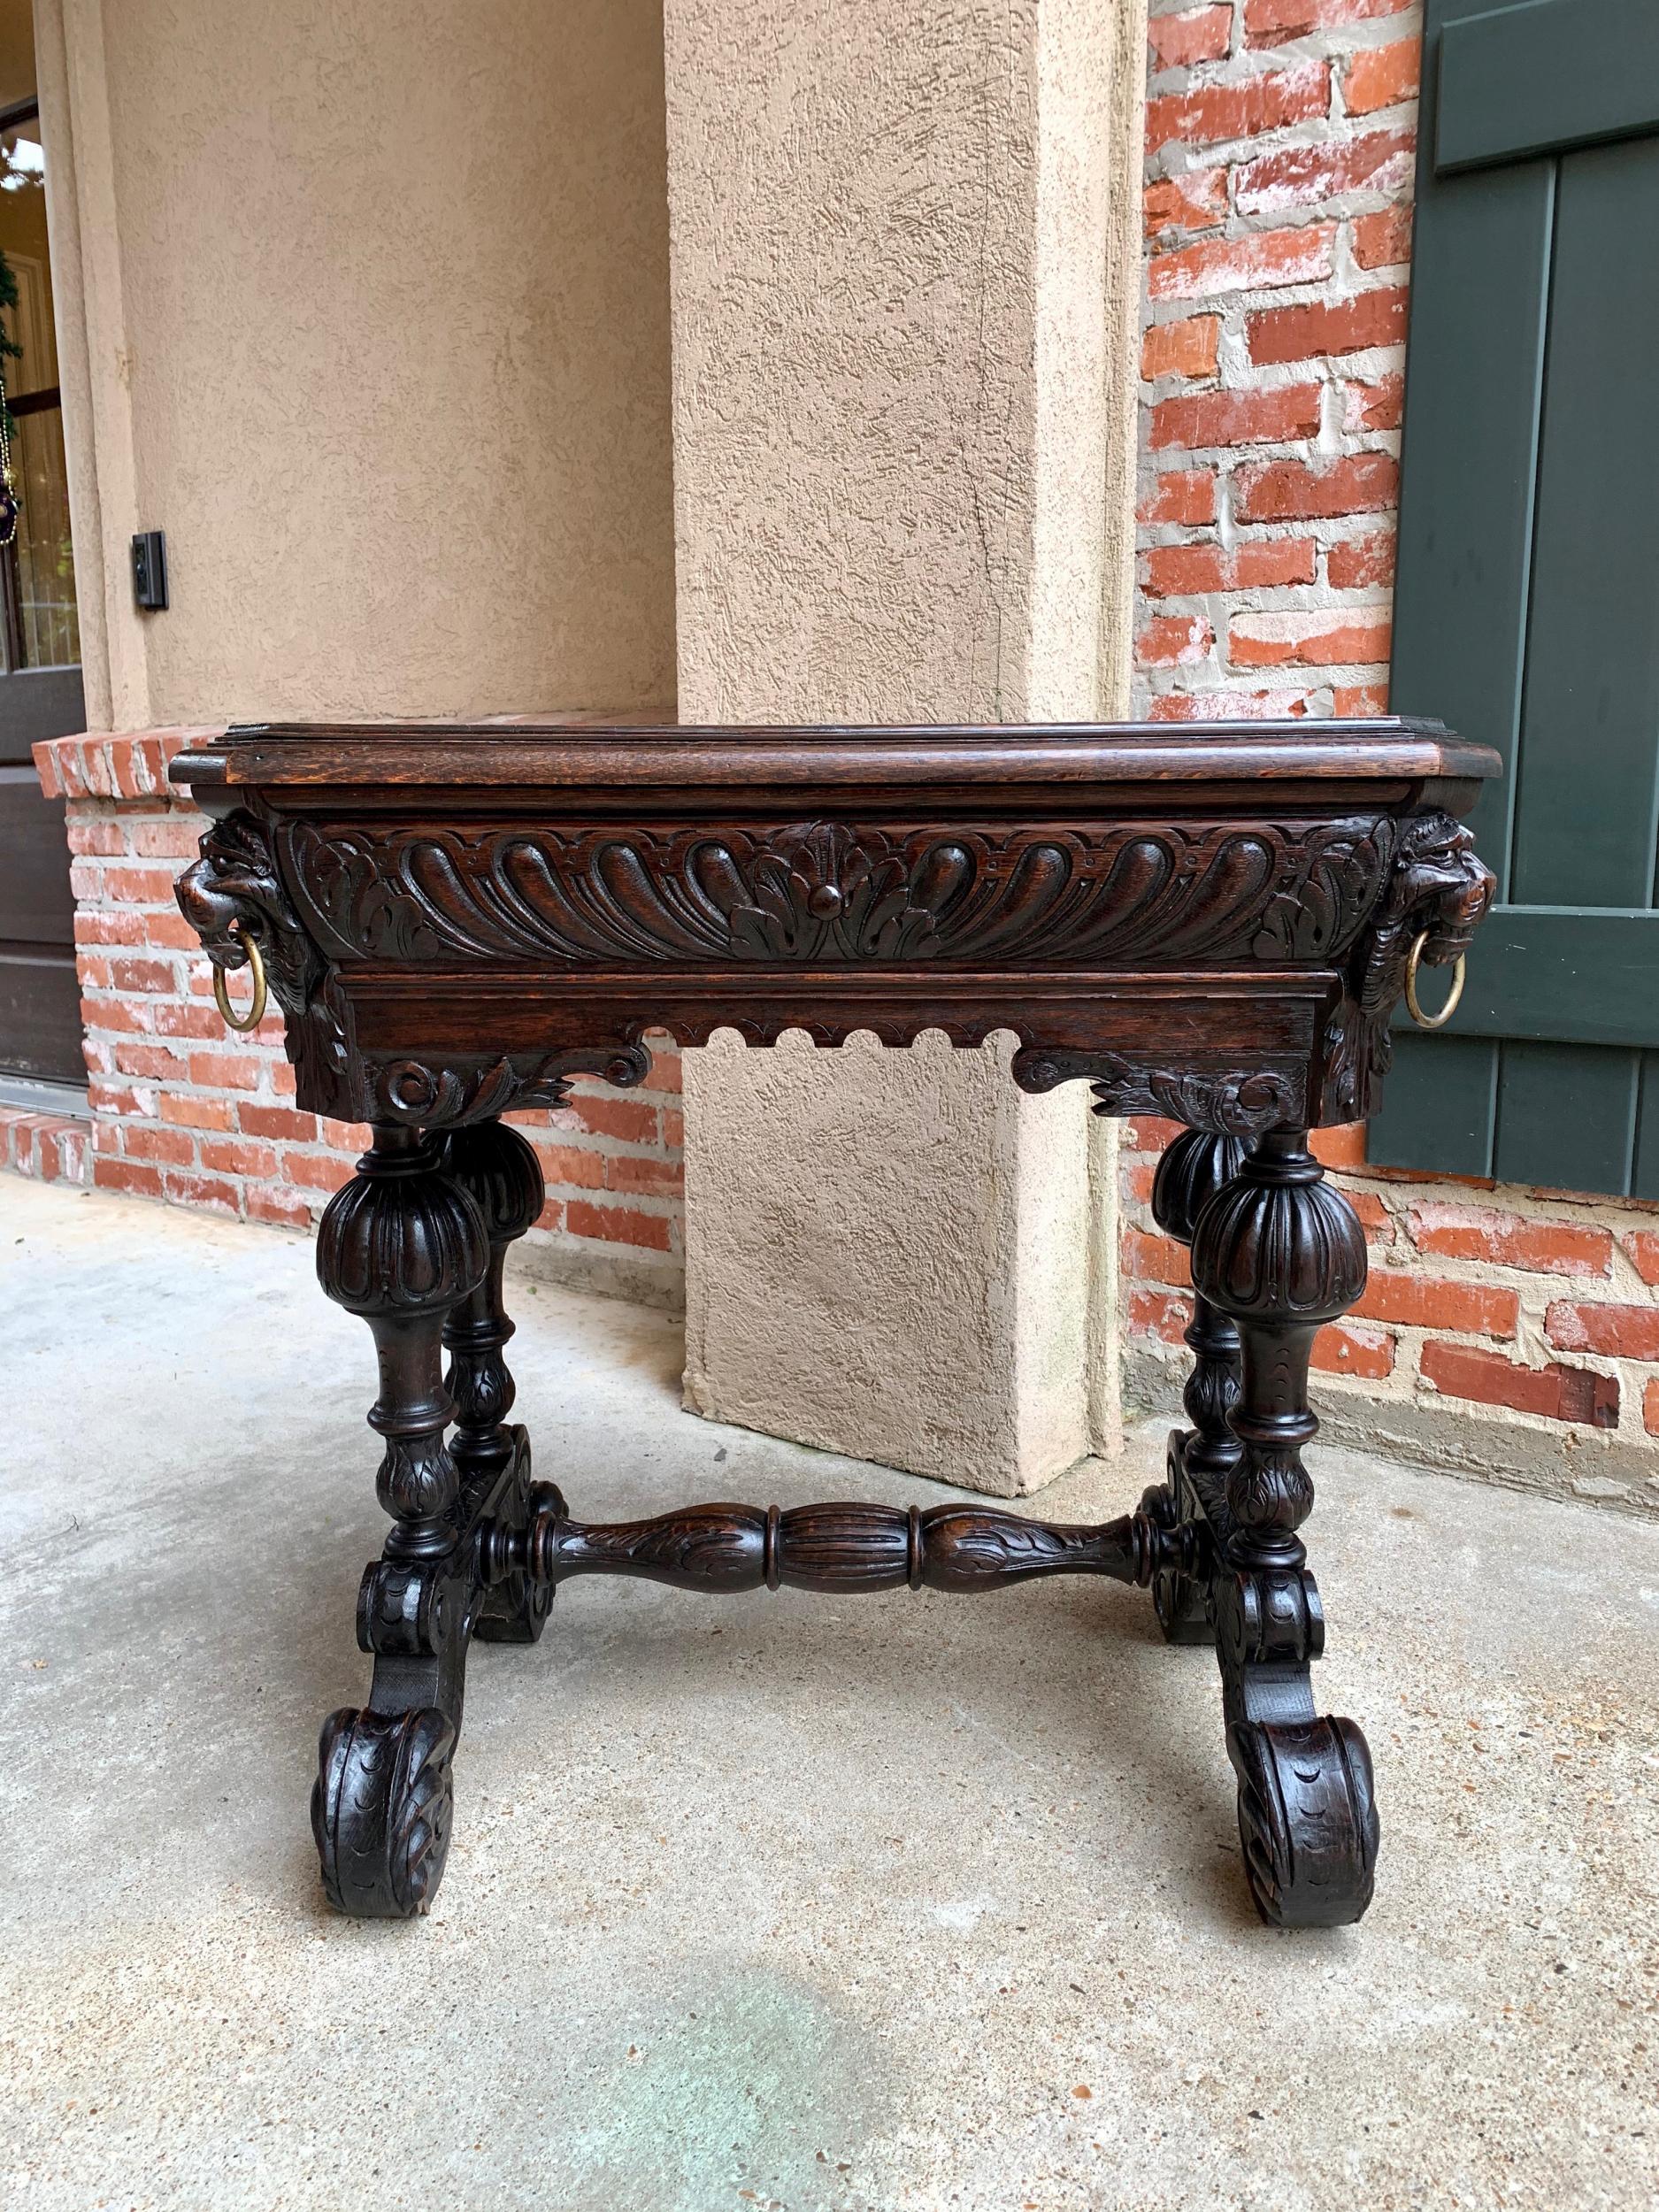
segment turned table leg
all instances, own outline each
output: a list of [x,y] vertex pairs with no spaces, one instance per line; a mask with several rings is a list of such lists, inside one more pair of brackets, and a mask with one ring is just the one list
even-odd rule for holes
[[334,1196],[319,1225],[318,1273],[326,1294],[369,1322],[379,1362],[380,1392],[368,1420],[386,1441],[377,1490],[394,1523],[381,1559],[367,1570],[358,1601],[358,1642],[376,1658],[369,1707],[335,1711],[323,1725],[311,1817],[326,1890],[334,1906],[358,1916],[403,1917],[426,1908],[441,1878],[451,1822],[450,1758],[460,1721],[472,1580],[471,1531],[460,1471],[444,1438],[456,1407],[442,1378],[441,1337],[447,1314],[484,1281],[490,1256],[485,1220],[474,1199],[441,1168],[437,1145],[408,1130],[378,1125],[355,1178]]
[[[1239,1336],[1233,1323],[1195,1292],[1193,1317],[1184,1335],[1194,1360],[1182,1396],[1191,1429],[1171,1431],[1168,1440],[1165,1484],[1148,1490],[1141,1506],[1169,1529],[1196,1526],[1213,1539],[1225,1537],[1225,1485],[1243,1451],[1229,1423],[1238,1399],[1240,1361]],[[1187,1130],[1170,1144],[1159,1164],[1151,1196],[1154,1217],[1170,1237],[1190,1247],[1196,1220],[1209,1200],[1240,1171],[1247,1152],[1241,1139]],[[1167,1640],[1178,1643],[1207,1643],[1213,1639],[1208,1608],[1208,1571],[1195,1575],[1166,1571],[1153,1584],[1154,1608]],[[1212,1544],[1203,1548],[1205,1570]]]
[[[515,1331],[503,1302],[503,1268],[510,1245],[536,1223],[544,1204],[544,1181],[534,1150],[518,1131],[495,1120],[459,1128],[445,1139],[441,1157],[445,1172],[477,1203],[490,1248],[486,1276],[449,1311],[442,1339],[452,1359],[445,1379],[457,1404],[457,1428],[449,1448],[463,1478],[504,1476],[492,1503],[493,1524],[503,1532],[526,1530],[532,1513],[532,1453],[525,1427],[506,1422],[517,1392],[503,1351]],[[552,1589],[516,1571],[481,1594],[472,1632],[483,1641],[531,1643],[539,1639],[551,1607]]]
[[1324,1618],[1299,1531],[1311,1509],[1314,1490],[1300,1455],[1318,1427],[1306,1395],[1310,1353],[1318,1327],[1340,1317],[1363,1293],[1367,1269],[1363,1235],[1353,1210],[1307,1149],[1304,1131],[1262,1137],[1234,1177],[1204,1203],[1193,1229],[1193,1273],[1196,1292],[1237,1326],[1241,1353],[1240,1394],[1229,1418],[1240,1451],[1225,1478],[1227,1528],[1211,1582],[1211,1607],[1223,1682],[1229,1755],[1239,1780],[1239,1820],[1251,1893],[1264,1919],[1283,1926],[1333,1926],[1358,1920],[1371,1899],[1379,1832],[1368,1747],[1353,1722],[1317,1714],[1309,1667],[1323,1648]]
[[628,1525],[574,1522],[556,1487],[532,1481],[526,1434],[507,1420],[513,1401],[502,1279],[506,1249],[540,1215],[542,1183],[533,1150],[513,1129],[487,1122],[438,1138],[377,1125],[371,1150],[326,1210],[318,1240],[318,1273],[328,1295],[367,1320],[376,1342],[380,1390],[368,1418],[385,1441],[378,1493],[394,1524],[359,1592],[358,1640],[375,1663],[367,1707],[336,1711],[324,1725],[311,1816],[327,1894],[339,1909],[361,1916],[407,1917],[429,1905],[442,1872],[453,1813],[450,1760],[461,1719],[469,1639],[534,1641],[560,1581],[574,1575],[625,1573],[710,1592],[787,1585],[844,1593],[897,1586],[987,1591],[1036,1576],[1079,1572],[1151,1586],[1166,1632],[1179,1641],[1215,1634],[1250,1887],[1264,1916],[1282,1925],[1332,1925],[1357,1918],[1370,1900],[1378,1831],[1364,1740],[1352,1723],[1316,1714],[1309,1675],[1324,1629],[1299,1531],[1313,1495],[1299,1454],[1317,1426],[1305,1400],[1309,1351],[1318,1327],[1344,1311],[1364,1286],[1364,1244],[1353,1214],[1295,1133],[1266,1136],[1247,1156],[1235,1141],[1189,1134],[1170,1148],[1154,1190],[1157,1218],[1193,1248],[1194,1368],[1185,1397],[1193,1428],[1171,1438],[1170,1476],[1134,1516],[1092,1527],[1057,1526],[987,1508],[696,1504]]

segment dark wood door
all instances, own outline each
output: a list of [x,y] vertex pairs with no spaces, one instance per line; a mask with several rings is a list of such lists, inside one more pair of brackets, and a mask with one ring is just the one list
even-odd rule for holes
[[1396,603],[1393,703],[1398,712],[1437,714],[1504,757],[1505,779],[1484,794],[1472,824],[1499,879],[1499,902],[1471,956],[1463,1004],[1443,1034],[1404,1033],[1370,1150],[1378,1161],[1560,1187],[1659,1199],[1659,442],[1651,435],[1652,366],[1659,342],[1659,12],[1652,0],[1428,0]]
[[[0,552],[0,1076],[81,1085],[85,1083],[64,805],[42,797],[30,755],[34,741],[81,730],[85,723],[45,208],[43,147],[33,96],[0,110],[0,296],[6,430],[19,511],[15,534]],[[0,50],[0,78],[14,78],[31,57]]]
[[0,675],[0,1071],[39,1080],[85,1084],[79,995],[74,962],[73,920],[64,803],[43,798],[29,752],[35,738],[69,733],[84,726],[80,671],[69,669]]

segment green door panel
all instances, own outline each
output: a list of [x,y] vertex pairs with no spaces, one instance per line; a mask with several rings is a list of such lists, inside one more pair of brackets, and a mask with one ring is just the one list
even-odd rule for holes
[[1368,1157],[1377,1163],[1479,1177],[1490,1174],[1499,1064],[1499,1048],[1485,1041],[1442,1034],[1430,1038],[1412,1030],[1397,1032],[1394,1038],[1394,1064],[1385,1087],[1383,1110],[1369,1126]]
[[1476,165],[1512,162],[1590,142],[1659,130],[1659,52],[1653,42],[1654,0],[1521,0],[1518,5],[1486,9],[1446,24],[1439,57],[1440,116],[1432,138],[1437,172],[1445,174]]
[[1644,1200],[1659,1201],[1659,1051],[1649,1051],[1641,1055],[1641,1070],[1632,1171],[1630,1194]]
[[1635,1104],[1636,1055],[1619,1050],[1510,1041],[1502,1047],[1492,1171],[1500,1181],[1598,1192],[1624,1191],[1629,1180]]
[[[1659,1048],[1659,912],[1500,905],[1487,917],[1470,958],[1465,989],[1448,1031],[1459,1035]],[[1426,976],[1423,987],[1425,1008],[1432,1011],[1436,983]]]
[[1559,162],[1547,383],[1542,414],[1522,735],[1514,784],[1515,818],[1509,895],[1525,904],[1650,906],[1659,829],[1659,579],[1654,518],[1659,512],[1659,440],[1648,434],[1659,350],[1659,290],[1649,252],[1632,253],[1632,240],[1659,240],[1659,138],[1573,153]]
[[1377,1161],[1573,1189],[1659,1194],[1659,441],[1646,437],[1653,359],[1659,357],[1659,268],[1645,242],[1659,234],[1659,5],[1653,0],[1543,0],[1495,12],[1472,0],[1428,0],[1391,701],[1398,712],[1432,713],[1501,752],[1507,771],[1472,818],[1481,851],[1498,873],[1500,903],[1474,944],[1463,1003],[1446,1031],[1431,1036],[1403,1027],[1370,1149]]

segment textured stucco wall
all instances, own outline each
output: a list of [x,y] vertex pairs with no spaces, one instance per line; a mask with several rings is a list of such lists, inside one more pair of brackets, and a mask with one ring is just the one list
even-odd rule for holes
[[770,0],[670,0],[665,12],[670,125],[680,698],[685,718],[1024,718],[1108,710],[1126,607],[1125,572],[1103,563],[1121,517],[1132,515],[1133,385],[1118,357],[1139,296],[1139,204],[1123,151],[1138,135],[1142,18],[1124,0],[889,0],[856,12],[822,4],[780,10]]
[[[42,93],[54,166],[56,257],[85,332],[65,382],[89,598],[88,712],[95,728],[221,719],[251,714],[488,712],[672,699],[673,595],[661,18],[657,0],[390,0],[372,9],[303,0],[277,11],[227,0],[42,0]],[[125,541],[141,526],[167,532],[173,609],[142,622],[131,611]]]
[[[669,0],[665,10],[672,289],[680,699],[686,718],[1007,720],[1120,711],[1127,580],[1120,520],[1131,512],[1133,378],[1125,349],[1138,290],[1138,90],[1143,19],[1110,0],[887,0],[855,12],[825,0],[781,11],[766,0]],[[687,1056],[687,1402],[704,1412],[998,1492],[1033,1488],[1093,1447],[1111,1410],[1091,1324],[1104,1177],[1092,1180],[1083,1098],[1022,1099],[1006,1075],[1006,1048],[952,1055],[933,1039],[910,1052],[711,1051]]]

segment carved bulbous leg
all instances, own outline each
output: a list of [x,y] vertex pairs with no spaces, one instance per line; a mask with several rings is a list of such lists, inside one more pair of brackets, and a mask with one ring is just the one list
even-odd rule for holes
[[1205,1203],[1193,1228],[1194,1282],[1198,1293],[1237,1326],[1241,1353],[1240,1392],[1229,1420],[1240,1450],[1225,1479],[1226,1532],[1211,1589],[1231,1760],[1239,1781],[1239,1819],[1251,1892],[1263,1917],[1279,1926],[1334,1926],[1358,1919],[1371,1899],[1379,1832],[1369,1753],[1355,1724],[1316,1714],[1309,1666],[1323,1649],[1324,1618],[1299,1532],[1314,1498],[1301,1454],[1317,1429],[1306,1396],[1309,1358],[1317,1328],[1336,1318],[1363,1293],[1366,1271],[1364,1238],[1351,1207],[1327,1184],[1301,1132],[1271,1133],[1260,1140],[1238,1174]]
[[[452,1359],[445,1380],[456,1401],[457,1425],[450,1450],[463,1476],[503,1473],[507,1479],[493,1506],[493,1522],[503,1534],[528,1529],[531,1514],[532,1456],[527,1433],[522,1425],[507,1424],[517,1393],[503,1352],[515,1330],[503,1302],[503,1270],[509,1246],[538,1221],[544,1204],[544,1181],[534,1150],[516,1129],[494,1120],[457,1129],[445,1140],[442,1156],[445,1171],[475,1201],[482,1216],[490,1250],[485,1279],[451,1310],[442,1339]],[[541,1634],[553,1599],[553,1588],[515,1571],[484,1592],[472,1630],[484,1641],[534,1643]]]
[[484,1219],[474,1199],[442,1171],[436,1147],[411,1131],[376,1126],[373,1148],[328,1207],[319,1230],[316,1264],[325,1292],[370,1324],[379,1362],[380,1391],[368,1419],[387,1443],[377,1481],[381,1503],[395,1519],[383,1557],[367,1569],[358,1602],[358,1640],[376,1661],[369,1709],[332,1714],[322,1732],[311,1819],[326,1893],[336,1908],[360,1916],[403,1917],[426,1909],[436,1889],[448,1845],[451,1815],[450,1755],[459,1726],[472,1585],[472,1509],[444,1433],[456,1408],[442,1379],[441,1336],[446,1315],[483,1280],[490,1260]]
[[319,1226],[316,1259],[319,1281],[329,1297],[366,1320],[374,1337],[381,1389],[367,1418],[388,1442],[376,1481],[381,1503],[396,1522],[388,1548],[404,1557],[434,1557],[448,1550],[454,1538],[446,1518],[458,1497],[459,1478],[444,1435],[456,1407],[442,1379],[441,1332],[448,1311],[482,1280],[490,1260],[485,1225],[475,1202],[440,1171],[436,1148],[411,1131],[380,1125],[353,1180],[334,1194]]
[[[1225,1485],[1242,1450],[1228,1424],[1239,1392],[1240,1348],[1235,1325],[1201,1295],[1194,1294],[1193,1318],[1184,1334],[1194,1361],[1182,1395],[1191,1428],[1170,1432],[1164,1484],[1147,1492],[1141,1506],[1167,1528],[1207,1525],[1212,1537],[1225,1537]],[[1151,1194],[1154,1217],[1168,1235],[1190,1247],[1195,1221],[1208,1202],[1240,1171],[1247,1149],[1240,1139],[1187,1130],[1170,1145],[1160,1162]],[[1166,1639],[1175,1643],[1208,1643],[1214,1634],[1208,1616],[1208,1578],[1168,1571],[1159,1575],[1153,1586],[1155,1609]]]

